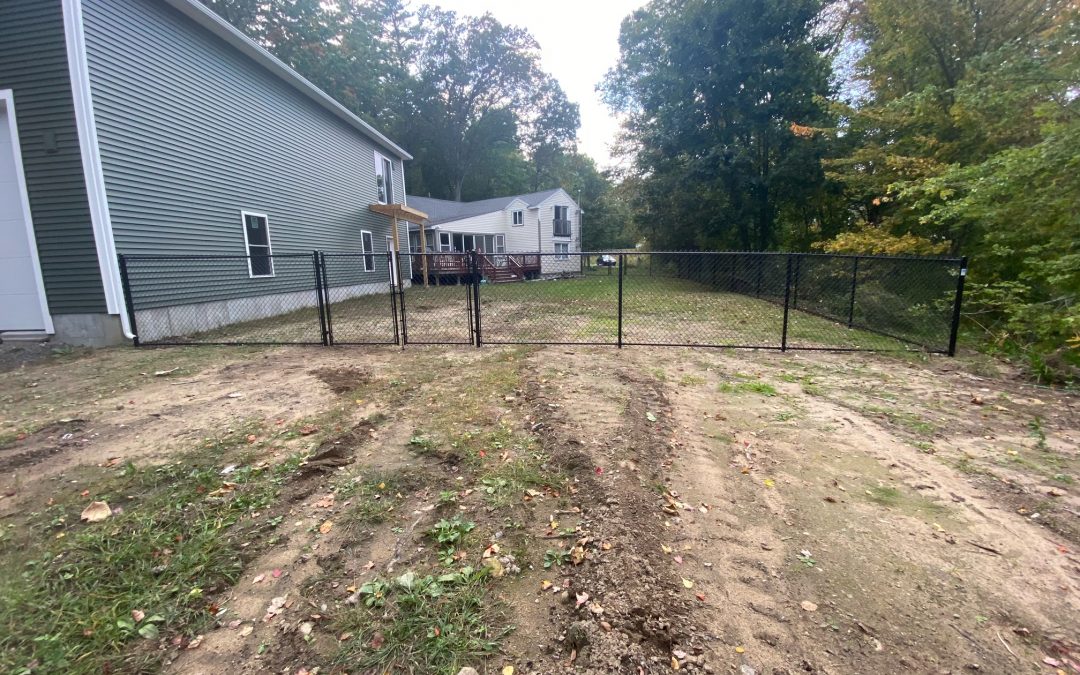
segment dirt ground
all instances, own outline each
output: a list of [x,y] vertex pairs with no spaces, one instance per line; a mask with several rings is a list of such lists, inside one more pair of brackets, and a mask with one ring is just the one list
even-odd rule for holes
[[428,529],[453,513],[477,524],[453,561],[491,568],[483,605],[498,651],[460,664],[495,673],[625,673],[684,671],[714,673],[1080,673],[1080,396],[1027,384],[1005,367],[973,356],[961,358],[658,348],[237,348],[112,349],[13,362],[0,378],[0,527],[15,527],[56,495],[92,489],[84,468],[167,462],[219,432],[252,423],[306,430],[265,446],[263,461],[280,462],[290,453],[307,452],[312,469],[284,487],[269,512],[280,515],[279,536],[247,557],[240,580],[213,600],[223,610],[197,635],[163,635],[158,649],[166,673],[394,672],[351,664],[350,659],[379,649],[392,632],[375,624],[352,652],[353,630],[340,628],[363,583],[413,570],[440,573]]

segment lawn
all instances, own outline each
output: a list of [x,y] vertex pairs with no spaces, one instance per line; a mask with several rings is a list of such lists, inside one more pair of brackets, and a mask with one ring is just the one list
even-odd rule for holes
[[[697,282],[630,268],[623,279],[622,336],[624,345],[673,345],[781,348],[784,315],[783,298],[761,298],[712,290]],[[479,290],[481,332],[484,343],[550,343],[617,344],[619,331],[619,279],[617,271],[590,270],[585,276],[514,283],[482,283]],[[390,293],[357,297],[331,304],[329,313],[335,344],[395,344],[398,332],[406,331],[409,343],[470,344],[475,315],[465,285],[410,287],[404,292],[404,324],[395,324]],[[917,349],[921,347],[875,333],[853,328],[821,316],[793,309],[789,312],[787,347],[886,350]],[[185,342],[320,342],[321,329],[315,308],[304,308],[281,316],[237,324],[180,339]]]

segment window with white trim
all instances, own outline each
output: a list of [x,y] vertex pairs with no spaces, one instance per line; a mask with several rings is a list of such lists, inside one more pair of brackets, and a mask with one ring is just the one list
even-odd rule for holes
[[242,220],[244,231],[244,238],[248,259],[249,278],[263,277],[274,277],[274,272],[268,218],[266,214],[242,211]]
[[524,226],[524,210],[516,210],[512,212],[512,226]]
[[394,203],[393,168],[393,164],[391,160],[376,151],[374,156],[375,162],[375,175],[378,194],[377,196],[379,203],[388,204]]
[[569,259],[569,243],[554,243],[554,249],[556,254],[555,259],[560,260],[565,260]]
[[363,258],[364,272],[370,272],[374,270],[374,257],[372,233],[369,231],[361,231],[361,239]]

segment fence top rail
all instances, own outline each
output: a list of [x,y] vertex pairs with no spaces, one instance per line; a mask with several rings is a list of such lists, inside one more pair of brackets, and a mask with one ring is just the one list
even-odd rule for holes
[[310,261],[314,252],[294,253],[272,254],[264,256],[193,254],[119,254],[119,257],[128,261],[163,261],[186,260],[217,260],[228,261],[248,260],[254,258],[290,258],[303,259]]
[[[959,263],[964,260],[964,256],[930,256],[863,254],[808,252],[762,251],[640,251],[630,252],[613,250],[609,251],[599,250],[584,252],[572,252],[568,255],[611,255],[614,256],[625,255],[629,256],[638,255],[642,256],[659,255],[706,256],[714,255],[737,256],[774,256],[779,257],[790,256],[828,258],[865,259],[873,260],[878,259]],[[566,253],[558,254],[544,252],[543,255],[567,255]]]

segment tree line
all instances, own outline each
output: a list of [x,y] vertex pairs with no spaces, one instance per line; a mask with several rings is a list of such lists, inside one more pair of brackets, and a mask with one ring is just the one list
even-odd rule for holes
[[1041,378],[1075,380],[1080,360],[1080,15],[1075,0],[653,0],[624,20],[620,36],[621,57],[602,85],[607,101],[625,114],[624,142],[634,164],[622,182],[636,234],[657,249],[776,249],[885,254],[968,255],[971,272],[964,319],[983,347],[1017,358]]
[[622,21],[619,59],[599,87],[603,97],[624,122],[617,146],[625,161],[619,172],[603,171],[577,150],[578,108],[539,63],[540,46],[527,30],[502,24],[490,15],[470,16],[396,0],[202,0],[364,119],[406,144],[416,158],[407,168],[410,193],[468,200],[563,186],[586,208],[585,249],[643,245],[655,250],[777,250],[969,256],[971,272],[964,322],[983,347],[1017,358],[1040,377],[1075,380],[1080,362],[1080,20],[1076,0],[652,0]]

